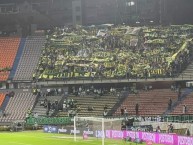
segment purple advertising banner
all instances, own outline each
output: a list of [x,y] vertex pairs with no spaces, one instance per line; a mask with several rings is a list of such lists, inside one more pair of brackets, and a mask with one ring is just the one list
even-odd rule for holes
[[155,133],[143,132],[139,132],[139,138],[143,140],[144,141],[151,141],[155,143],[156,141],[156,137],[157,137]]
[[124,131],[124,136],[125,138],[129,137],[133,140],[137,138],[141,138],[139,136],[139,132],[129,131]]
[[175,134],[170,134],[154,133],[144,132],[126,131],[110,130],[106,130],[105,134],[106,136],[106,138],[121,139],[130,137],[132,140],[136,139],[140,139],[144,141],[144,142],[148,141],[152,141],[154,143],[169,145],[193,145],[193,137],[179,136]]
[[176,140],[177,140],[177,135],[173,134],[158,134],[156,135],[158,140],[156,141],[161,144],[174,145]]
[[[76,133],[80,135],[81,134],[85,133],[88,135],[92,136],[99,137],[99,138],[105,135],[106,138],[121,139],[131,138],[132,140],[139,139],[145,142],[149,142],[148,141],[159,144],[170,145],[193,145],[193,137],[182,136],[178,136],[177,134],[152,133],[148,132],[134,131],[129,131],[111,130],[107,130],[104,132],[103,132],[100,130],[91,130],[87,131],[80,129],[78,129]],[[58,128],[55,126],[44,126],[44,132],[51,132],[56,133],[54,132],[72,134],[74,133],[74,129],[72,128]]]
[[178,138],[177,145],[193,145],[193,137],[192,137],[178,136]]

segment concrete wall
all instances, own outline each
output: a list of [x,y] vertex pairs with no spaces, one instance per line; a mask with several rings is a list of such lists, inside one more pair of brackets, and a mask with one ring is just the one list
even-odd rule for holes
[[75,0],[73,1],[72,2],[72,17],[74,27],[76,25],[82,25],[82,5],[81,0]]

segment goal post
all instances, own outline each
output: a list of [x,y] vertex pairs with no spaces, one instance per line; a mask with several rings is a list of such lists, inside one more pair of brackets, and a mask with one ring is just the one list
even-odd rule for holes
[[106,135],[106,130],[120,130],[121,126],[121,119],[108,119],[104,118],[90,117],[83,117],[75,116],[74,119],[74,131],[73,129],[74,135],[74,141],[80,141],[77,139],[85,139],[84,137],[85,133],[86,135],[89,139],[90,140],[96,140],[100,142],[101,139],[101,145],[105,145],[105,140],[106,136],[108,138]]
[[[85,130],[82,132],[89,131],[89,127],[89,125],[94,125],[93,122],[97,122],[97,124],[101,124],[101,128],[98,128],[99,130],[95,130],[95,133],[100,130],[102,132],[101,138],[102,140],[102,145],[104,145],[104,141],[105,137],[104,132],[104,118],[87,117],[86,117],[79,117],[75,116],[74,119],[74,141],[77,141],[77,126],[82,125],[77,123],[83,122],[85,126],[82,127],[86,127],[84,128],[88,129],[88,130]],[[93,131],[93,136],[94,134],[94,129]],[[97,134],[96,137],[98,137]]]

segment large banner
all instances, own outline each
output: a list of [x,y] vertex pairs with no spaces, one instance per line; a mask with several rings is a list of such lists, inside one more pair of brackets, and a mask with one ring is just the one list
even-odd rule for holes
[[[179,136],[176,134],[169,134],[155,133],[136,131],[129,131],[111,130],[107,130],[104,132],[103,132],[100,130],[92,130],[80,128],[77,128],[76,133],[77,135],[81,135],[82,136],[85,132],[88,136],[100,138],[104,136],[105,136],[105,138],[119,139],[123,139],[130,138],[133,140],[138,139],[142,140],[143,142],[152,141],[153,143],[169,145],[193,145],[193,137]],[[44,132],[57,133],[55,132],[61,133],[74,135],[74,128],[72,127],[55,127],[45,126],[44,128]]]
[[106,133],[106,137],[108,138],[112,138],[116,139],[117,138],[121,139],[130,137],[132,140],[137,139],[139,139],[145,142],[148,141],[152,141],[154,143],[169,145],[193,145],[193,137],[179,136],[175,134],[165,134],[159,133],[141,132],[127,131],[123,131],[107,130]]

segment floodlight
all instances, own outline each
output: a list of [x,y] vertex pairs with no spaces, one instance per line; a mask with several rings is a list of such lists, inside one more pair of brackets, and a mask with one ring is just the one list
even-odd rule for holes
[[126,5],[129,6],[134,6],[135,4],[135,2],[131,1],[132,2],[127,2]]

